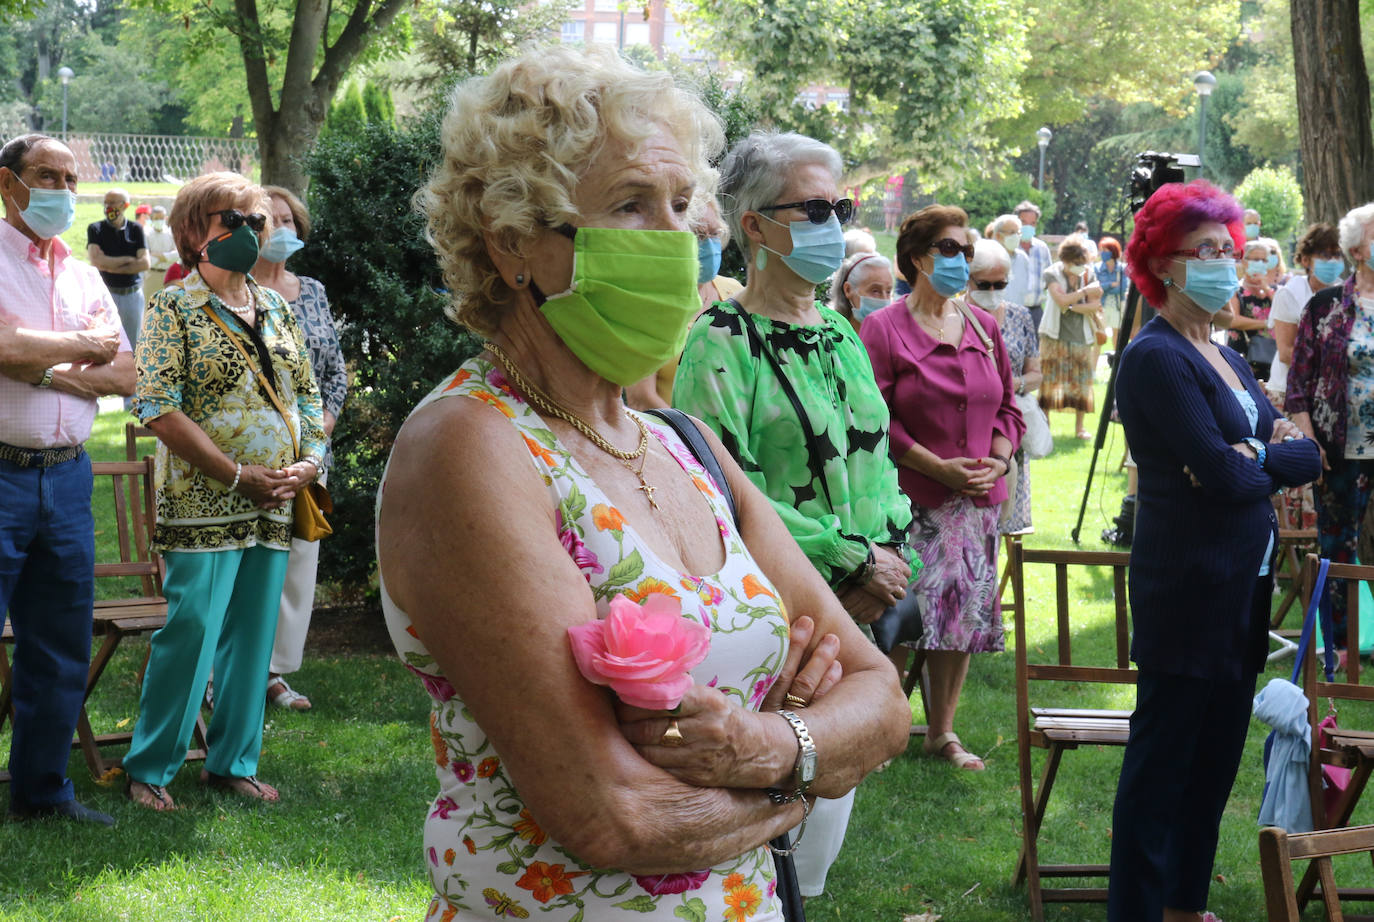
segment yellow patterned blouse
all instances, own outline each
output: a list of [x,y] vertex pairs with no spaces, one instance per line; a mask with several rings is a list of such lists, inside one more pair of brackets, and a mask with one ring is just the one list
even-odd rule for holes
[[[223,305],[195,271],[179,287],[171,286],[155,294],[149,303],[135,354],[138,380],[134,412],[144,423],[177,410],[188,415],[227,456],[237,462],[282,468],[294,462],[291,431],[297,432],[301,456],[324,457],[326,443],[322,425],[322,407],[304,336],[285,300],[277,293],[248,280],[259,307],[259,330],[271,355],[279,397],[292,416],[288,426],[255,380],[254,369],[205,310],[208,304],[242,340],[248,355],[256,357],[255,348],[227,307]],[[248,498],[228,491],[228,485],[207,476],[159,443],[156,459],[157,516],[153,542],[160,551],[209,551],[262,545],[289,551],[291,538],[291,507],[261,511]]]

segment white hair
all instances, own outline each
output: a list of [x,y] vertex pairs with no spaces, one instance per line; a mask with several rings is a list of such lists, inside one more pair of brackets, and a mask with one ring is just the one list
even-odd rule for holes
[[838,310],[847,304],[851,310],[856,306],[850,303],[844,292],[844,284],[848,282],[858,287],[867,275],[876,271],[883,271],[891,280],[892,274],[892,264],[889,259],[874,252],[859,252],[847,258],[832,279],[829,302],[832,308]]
[[860,228],[853,228],[845,232],[844,236],[846,248],[846,258],[862,252],[875,253],[877,249],[876,240],[870,232]]
[[974,256],[969,267],[970,276],[989,269],[1000,267],[1009,273],[1012,266],[1011,257],[1004,246],[999,242],[989,239],[982,239],[974,242]]
[[[1004,214],[997,217],[992,223],[992,228],[995,233],[1019,233],[1021,224],[1020,219],[1014,214]],[[998,230],[1004,225],[1009,225],[1009,229],[1005,231]]]
[[123,188],[119,187],[115,187],[108,190],[105,195],[107,197],[111,195],[116,195],[126,205],[131,202],[131,198],[129,192]]
[[1338,229],[1340,247],[1344,254],[1353,262],[1357,262],[1353,255],[1353,249],[1362,243],[1367,229],[1374,221],[1374,201],[1350,210],[1340,221]]
[[798,134],[767,131],[755,131],[738,142],[727,154],[720,168],[720,185],[721,211],[734,237],[742,248],[748,250],[749,243],[740,223],[744,213],[774,204],[786,185],[794,168],[812,164],[820,165],[828,171],[838,184],[843,171],[843,159],[833,147],[817,140]]

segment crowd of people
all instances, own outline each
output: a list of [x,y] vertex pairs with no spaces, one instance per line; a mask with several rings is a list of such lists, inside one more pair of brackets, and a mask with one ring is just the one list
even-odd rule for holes
[[[1114,814],[1109,919],[1200,919],[1265,643],[1277,527],[1270,494],[1312,483],[1324,554],[1352,560],[1374,448],[1374,204],[1302,236],[1289,277],[1277,243],[1259,235],[1259,217],[1204,181],[1164,187],[1143,206],[1127,246],[1077,230],[1049,250],[1030,201],[975,231],[962,208],[937,204],[894,216],[901,186],[886,189],[884,223],[897,237],[891,261],[855,227],[837,151],[802,135],[756,130],[725,151],[721,124],[694,93],[603,50],[554,48],[513,59],[457,88],[441,130],[443,156],[416,197],[451,298],[450,318],[485,338],[484,351],[438,381],[398,433],[376,503],[378,573],[384,618],[398,652],[430,696],[438,789],[423,826],[433,920],[487,917],[523,902],[560,917],[598,917],[632,890],[648,918],[783,919],[771,849],[794,854],[802,896],[818,895],[842,846],[857,784],[904,749],[914,728],[900,682],[908,668],[926,670],[926,752],[963,772],[987,768],[954,729],[971,655],[1004,649],[997,562],[1002,536],[1032,529],[1030,432],[1053,410],[1071,410],[1085,439],[1100,351],[1118,325],[1130,282],[1156,311],[1121,357],[1118,403],[1138,482],[1130,586],[1140,684]],[[269,802],[280,793],[257,775],[266,705],[311,707],[284,678],[299,668],[313,600],[318,543],[305,539],[292,507],[331,467],[329,438],[346,402],[347,377],[324,286],[285,267],[310,236],[309,213],[292,191],[217,172],[186,183],[168,213],[128,222],[129,195],[112,189],[80,263],[59,238],[74,217],[75,159],[59,140],[30,134],[0,149],[1,266],[0,388],[0,599],[16,629],[10,816],[114,820],[75,801],[64,767],[85,684],[92,602],[89,434],[97,396],[120,394],[157,438],[155,546],[166,562],[167,625],[153,636],[131,747],[123,762],[133,803],[164,812],[207,691],[214,697],[202,783]],[[710,638],[701,658],[680,662],[675,704],[656,706],[590,682],[569,638],[601,619],[619,679],[657,686],[681,655],[667,609]],[[722,249],[733,240],[745,260],[744,282],[720,275]],[[145,302],[140,274],[166,266],[179,276]],[[624,646],[658,630],[653,667]]]

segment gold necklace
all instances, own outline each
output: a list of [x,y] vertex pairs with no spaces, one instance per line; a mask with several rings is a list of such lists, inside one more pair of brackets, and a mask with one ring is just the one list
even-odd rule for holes
[[[524,377],[507,354],[496,343],[488,342],[484,345],[498,361],[510,379],[536,409],[567,422],[601,450],[614,457],[639,480],[639,487],[652,509],[657,510],[658,506],[653,497],[656,488],[648,484],[643,474],[648,452],[649,440],[647,428],[639,418],[625,409],[626,416],[636,425],[640,436],[638,446],[632,451],[622,450],[613,445],[598,433],[588,424],[552,399],[537,386]],[[637,469],[633,464],[636,459],[640,462]]]
[[945,321],[950,317],[955,315],[955,311],[950,313],[944,313],[940,316],[938,325],[933,326],[919,315],[915,315],[918,323],[929,331],[933,330],[937,338],[941,341],[945,341]]

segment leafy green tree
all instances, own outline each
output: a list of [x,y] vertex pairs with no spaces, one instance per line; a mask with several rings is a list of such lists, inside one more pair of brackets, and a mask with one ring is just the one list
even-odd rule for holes
[[1292,172],[1286,165],[1277,168],[1263,167],[1254,170],[1234,190],[1234,196],[1246,206],[1260,212],[1263,234],[1284,242],[1294,236],[1302,225],[1304,210],[1302,190]]
[[[886,3],[833,3],[826,0],[738,0],[728,3],[694,0],[681,13],[695,31],[697,41],[750,74],[745,91],[755,93],[763,113],[775,125],[807,132],[839,147],[861,180],[886,172],[893,164],[911,163],[933,178],[953,176],[966,169],[967,159],[952,153],[971,153],[991,146],[988,123],[1015,115],[1020,103],[1016,82],[1025,58],[1023,6],[1010,0],[896,0]],[[807,110],[793,104],[801,88],[822,83],[843,87],[849,92],[848,111],[833,107]]]
[[333,104],[325,123],[321,130],[321,135],[347,135],[359,133],[369,120],[363,98],[357,82],[353,82],[349,86]]
[[395,109],[390,93],[379,84],[369,79],[364,88],[362,98],[367,121],[381,123],[393,122],[395,118]]
[[[130,54],[119,46],[105,43],[97,32],[89,31],[78,38],[64,51],[64,62],[76,72],[67,88],[69,132],[155,133],[163,124],[162,112],[176,102],[177,94],[155,75],[152,63],[144,57]],[[47,114],[47,127],[50,131],[60,125],[63,91],[55,74],[35,87],[34,103]]]

